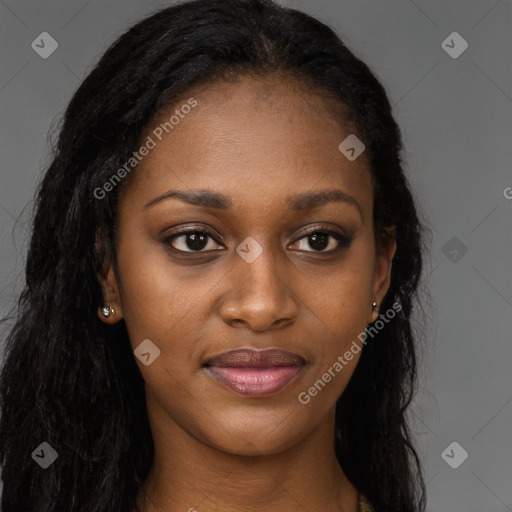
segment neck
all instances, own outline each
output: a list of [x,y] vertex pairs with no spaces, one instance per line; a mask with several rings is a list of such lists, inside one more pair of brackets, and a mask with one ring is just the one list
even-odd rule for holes
[[338,463],[334,453],[334,410],[329,413],[313,432],[299,443],[284,450],[254,455],[236,455],[217,448],[193,436],[172,420],[154,402],[147,402],[151,425],[159,425],[158,429],[152,427],[155,455],[151,471],[137,498],[137,507],[143,512],[185,511],[232,512],[244,510],[249,506],[270,512],[295,512],[299,509],[357,512],[359,494],[345,475]]

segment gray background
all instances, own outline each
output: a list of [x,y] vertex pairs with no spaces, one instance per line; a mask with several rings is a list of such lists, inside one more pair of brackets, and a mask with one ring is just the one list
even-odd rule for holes
[[[425,471],[429,512],[503,512],[512,510],[512,349],[510,330],[512,323],[512,199],[512,193],[511,150],[512,143],[511,1],[372,1],[295,1],[281,2],[313,14],[336,29],[350,48],[372,68],[392,98],[395,116],[403,131],[407,171],[424,217],[433,229],[432,255],[425,266],[424,281],[434,304],[423,333],[424,354],[421,361],[420,388],[410,415]],[[48,135],[56,126],[74,90],[107,47],[125,28],[153,10],[170,2],[77,0],[59,1],[0,0],[0,151],[0,316],[10,311],[22,286],[31,204],[38,180],[50,160]],[[46,30],[60,43],[57,51],[44,60],[31,48],[32,40]],[[467,50],[454,60],[440,45],[455,30],[470,44]],[[457,469],[450,468],[441,455],[454,440],[470,454]],[[459,448],[449,453],[453,461],[459,457]]]

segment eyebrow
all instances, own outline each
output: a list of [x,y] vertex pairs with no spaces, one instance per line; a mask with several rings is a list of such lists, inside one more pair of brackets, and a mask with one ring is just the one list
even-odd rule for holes
[[[293,196],[289,196],[286,200],[287,207],[293,211],[307,212],[315,209],[329,202],[342,202],[354,206],[363,221],[363,212],[360,203],[353,197],[338,189],[313,192],[308,192]],[[223,194],[209,190],[170,190],[165,193],[153,199],[145,205],[144,209],[151,207],[167,199],[173,198],[178,199],[189,204],[202,207],[223,210],[227,210],[232,206],[232,202],[230,198]]]

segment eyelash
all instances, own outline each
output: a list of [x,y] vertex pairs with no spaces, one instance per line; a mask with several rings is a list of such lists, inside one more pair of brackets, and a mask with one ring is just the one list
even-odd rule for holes
[[[319,251],[314,250],[306,251],[301,251],[306,253],[329,254],[333,254],[341,250],[350,246],[353,239],[351,236],[347,236],[342,233],[326,227],[315,227],[306,231],[298,238],[293,241],[292,245],[309,236],[315,234],[324,234],[338,241],[338,247],[335,248],[328,251],[323,250]],[[162,243],[178,253],[197,254],[207,253],[213,251],[218,251],[221,249],[215,249],[207,251],[202,250],[196,251],[183,251],[172,246],[172,242],[177,238],[191,234],[201,234],[205,235],[220,245],[218,241],[208,230],[201,228],[196,229],[185,229],[166,237],[162,241]]]

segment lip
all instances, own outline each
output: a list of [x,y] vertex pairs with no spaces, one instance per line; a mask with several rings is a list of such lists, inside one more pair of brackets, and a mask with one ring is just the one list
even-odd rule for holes
[[276,393],[288,385],[302,369],[305,364],[305,360],[297,354],[279,349],[272,348],[263,350],[241,349],[231,351],[220,354],[208,360],[204,365],[209,375],[236,393],[248,396],[259,397],[266,396]]

